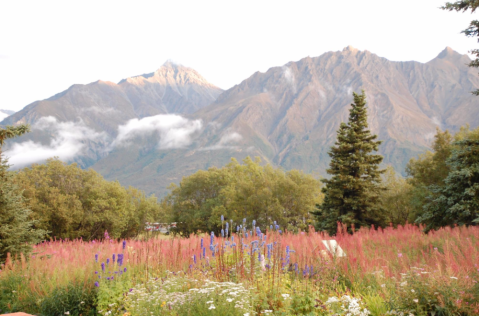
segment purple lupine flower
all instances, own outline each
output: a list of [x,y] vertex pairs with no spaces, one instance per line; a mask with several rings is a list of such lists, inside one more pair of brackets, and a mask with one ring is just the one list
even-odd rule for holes
[[227,229],[226,227],[225,232],[226,237],[228,237],[228,227]]
[[95,271],[95,274],[98,274],[98,271]]
[[221,234],[224,239],[225,234],[224,229],[221,229]]
[[226,230],[228,230],[229,226],[229,224],[227,221],[225,225]]
[[112,276],[111,279],[112,280],[115,278]]
[[126,241],[125,239],[122,243],[122,245],[123,251],[126,247]]
[[132,292],[134,290],[131,288],[130,287],[129,292]]
[[245,236],[247,239],[248,237],[248,233],[246,231]]
[[224,222],[224,217],[225,216],[221,215],[221,222]]
[[108,259],[107,257],[106,264],[108,265],[110,261],[109,257]]
[[203,238],[201,238],[201,248],[203,248]]
[[234,236],[232,236],[231,239],[232,242],[234,242]]
[[105,263],[102,262],[101,265],[102,270],[104,273],[105,269]]
[[196,255],[193,255],[193,260],[196,265]]
[[107,277],[107,280],[110,280],[110,277]]
[[214,239],[214,233],[212,230],[210,240],[210,245],[213,245]]
[[98,254],[95,254],[95,262],[98,262]]
[[118,254],[117,262],[120,267],[124,264],[123,263],[124,255],[122,254]]
[[125,267],[123,270],[123,272],[127,273],[125,272],[127,272],[127,268]]
[[99,287],[99,282],[96,282],[94,283],[95,287]]
[[98,278],[101,279],[101,275],[98,275]]
[[261,253],[262,252],[258,251],[258,261],[261,262],[262,260]]
[[243,225],[247,224],[246,223],[246,218],[243,218]]
[[115,254],[113,254],[112,257],[112,263],[115,263]]
[[205,256],[206,254],[206,248],[203,248],[203,258],[207,257]]
[[256,224],[256,220],[253,220],[252,222],[252,226],[255,226]]
[[273,230],[273,225],[270,225],[270,230]]

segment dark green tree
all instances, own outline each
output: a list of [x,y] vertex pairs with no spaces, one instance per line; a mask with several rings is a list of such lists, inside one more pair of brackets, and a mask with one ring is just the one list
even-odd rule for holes
[[[440,9],[451,11],[464,11],[471,10],[471,13],[474,13],[479,6],[479,0],[460,0],[462,1],[457,1],[453,3],[448,2]],[[479,42],[479,20],[472,20],[468,28],[462,31],[466,36],[471,37],[478,37]],[[469,66],[477,68],[479,67],[479,49],[474,49],[469,52],[477,57],[469,63]],[[479,95],[479,89],[471,92],[475,95]]]
[[424,212],[415,222],[426,224],[426,231],[444,226],[463,225],[474,225],[479,223],[479,136],[475,133],[471,133],[464,139],[455,141],[451,154],[447,161],[450,171],[444,181],[444,185],[433,185],[428,188],[433,193],[428,196],[429,201],[424,206]]
[[376,140],[377,136],[372,134],[368,128],[367,119],[366,97],[363,90],[361,96],[353,92],[354,100],[350,112],[348,124],[342,123],[337,133],[337,140],[328,154],[331,158],[330,167],[327,171],[332,177],[321,181],[326,184],[322,190],[325,195],[323,203],[317,206],[317,210],[313,213],[317,218],[317,229],[325,231],[335,235],[338,221],[345,224],[351,229],[352,224],[356,228],[373,225],[377,227],[385,225],[385,213],[381,206],[379,198],[380,193],[383,189],[381,185],[381,175],[386,170],[380,170],[379,165],[384,157],[371,153],[378,150],[381,141]]
[[[1,146],[0,149],[0,262],[4,261],[8,252],[14,256],[20,253],[28,254],[31,250],[31,244],[41,241],[46,232],[45,231],[34,228],[35,221],[31,220],[30,215],[31,211],[27,209],[25,201],[21,192],[14,183],[13,178],[13,173],[8,171],[9,166],[6,159],[1,154]],[[24,125],[17,127],[8,126],[4,129],[0,129],[0,146],[4,144],[5,140],[11,138],[21,135],[29,131],[29,127]]]

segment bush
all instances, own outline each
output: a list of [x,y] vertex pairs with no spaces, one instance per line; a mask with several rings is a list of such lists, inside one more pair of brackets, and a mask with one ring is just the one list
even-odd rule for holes
[[72,316],[82,316],[97,315],[96,306],[96,290],[90,287],[86,287],[82,284],[75,284],[71,283],[66,286],[56,288],[50,295],[43,299],[40,309],[43,316],[55,316],[64,315],[67,313]]

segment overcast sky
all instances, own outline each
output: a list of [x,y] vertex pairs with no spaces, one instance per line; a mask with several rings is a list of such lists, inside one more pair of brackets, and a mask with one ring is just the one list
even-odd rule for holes
[[251,1],[244,0],[238,1],[177,1],[117,1],[15,1],[0,1],[0,108],[18,110],[34,101],[47,98],[77,83],[86,84],[99,79],[116,82],[126,77],[152,72],[169,59],[195,69],[210,82],[224,89],[234,86],[257,71],[261,71],[309,56],[318,56],[328,51],[340,50],[349,45],[397,61],[414,60],[427,63],[448,46],[463,54],[479,46],[475,39],[467,38],[461,33],[478,14],[450,12],[437,9],[446,2],[442,0],[414,0],[392,1],[381,0]]

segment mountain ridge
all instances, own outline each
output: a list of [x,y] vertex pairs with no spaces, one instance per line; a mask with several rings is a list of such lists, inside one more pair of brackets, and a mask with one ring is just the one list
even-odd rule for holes
[[[133,117],[142,125],[141,119],[163,113],[176,113],[171,110],[176,109],[188,120],[200,122],[201,128],[195,128],[185,145],[172,149],[163,149],[158,146],[158,135],[138,135],[130,145],[112,148],[109,152],[90,160],[92,167],[109,179],[118,179],[122,184],[138,186],[150,193],[165,194],[168,185],[197,170],[226,164],[233,157],[240,160],[248,155],[261,157],[265,162],[288,169],[294,168],[324,175],[329,161],[328,151],[335,139],[339,123],[347,120],[353,91],[366,90],[370,128],[383,142],[379,151],[385,158],[383,163],[393,165],[400,173],[409,159],[430,148],[436,128],[456,130],[468,122],[472,127],[479,126],[479,101],[469,92],[479,87],[479,77],[475,70],[468,67],[469,57],[458,53],[447,47],[428,63],[390,61],[383,57],[349,46],[340,51],[328,52],[316,57],[307,57],[271,68],[264,72],[256,72],[235,86],[221,93],[214,89],[194,90],[200,85],[194,80],[199,74],[192,71],[185,75],[183,66],[164,65],[160,70],[115,83],[97,82],[94,88],[107,91],[117,89],[131,101],[125,106],[118,94],[113,94],[116,98],[98,92],[93,96],[107,98],[102,104],[114,109],[128,109],[131,113],[115,120],[115,112],[107,113],[108,118],[98,130],[108,130],[110,137],[115,137],[118,127]],[[98,115],[82,114],[82,118],[89,127]],[[177,100],[190,101],[199,98],[205,102],[186,106]],[[83,104],[95,104],[91,96],[85,96]],[[164,81],[160,88],[153,85]],[[163,100],[162,93],[171,96]],[[186,93],[190,93],[187,98],[179,98]],[[58,113],[63,109],[56,104]],[[180,82],[179,86],[167,82]],[[137,101],[134,96],[142,96]]]

